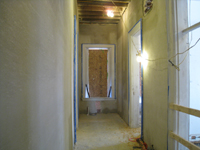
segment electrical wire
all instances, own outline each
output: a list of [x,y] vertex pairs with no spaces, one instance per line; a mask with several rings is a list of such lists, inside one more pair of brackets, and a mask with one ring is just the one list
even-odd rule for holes
[[[154,59],[150,60],[150,59],[143,58],[144,60],[151,61],[165,60],[168,60],[168,58],[162,58]],[[135,44],[133,40],[131,38],[131,41],[135,48],[138,54],[140,54],[140,52],[136,49],[138,49]],[[125,28],[126,28],[127,33],[128,31],[128,30],[127,26],[126,26],[122,16],[121,17],[121,18]],[[113,0],[110,1],[114,4],[112,5],[116,5],[115,6],[118,10],[119,12],[120,10],[117,6],[113,1]],[[143,5],[142,8],[143,10]],[[143,4],[144,6],[144,3]],[[141,55],[141,57],[142,57],[142,56]]]
[[148,66],[149,68],[154,70],[157,71],[163,71],[168,69],[168,67],[161,69],[159,69]]
[[[187,52],[195,46],[197,45],[197,44],[200,40],[200,38],[199,38],[194,45],[190,47],[184,51],[180,53],[175,54],[175,55],[168,59],[169,58],[164,58],[154,59],[152,60],[143,58],[144,60],[151,61],[165,60],[170,60],[178,55],[181,55]],[[183,63],[181,62],[178,66]],[[186,58],[185,57],[183,61],[186,59]],[[188,55],[184,56],[186,57]],[[141,57],[142,57],[142,56],[141,55]]]
[[[197,44],[200,40],[200,38],[199,38],[194,45],[190,47],[184,51],[180,53],[175,54],[175,55],[168,59],[166,58],[152,59],[154,60],[145,59],[144,57],[144,59],[148,61],[152,61],[165,60],[170,60],[178,55],[179,55],[183,54],[187,52],[195,46],[197,45]],[[185,59],[184,58],[184,60],[185,60]]]
[[143,58],[148,61],[153,61],[164,60],[168,60],[168,58],[161,58],[150,60],[151,59],[147,59]]
[[178,66],[180,66],[185,60],[189,52],[187,52],[186,56],[184,58],[181,63],[180,62]]
[[184,54],[184,53],[188,51],[195,46],[196,46],[196,45],[200,40],[200,38],[199,38],[194,45],[190,47],[184,51],[180,53],[178,53],[172,57],[170,58],[169,59],[169,60],[177,56],[178,55]]
[[169,59],[169,63],[170,61],[172,63],[170,59],[171,59],[177,56],[178,55],[179,55],[183,54],[187,52],[186,56],[184,58],[181,63],[178,64],[178,66],[176,66],[173,64],[171,65],[175,66],[175,68],[179,71],[180,70],[179,67],[185,60],[186,59],[190,49],[194,47],[195,45],[196,47],[196,45],[200,40],[200,38],[199,38],[194,45],[190,47],[186,50],[180,53],[178,53],[174,56]]
[[[153,59],[149,59],[143,58],[143,59],[148,61],[150,62],[162,60],[168,60],[166,61],[170,60],[178,55],[181,55],[187,52],[196,45],[200,40],[200,38],[199,38],[194,45],[190,47],[184,51],[180,53],[178,53],[173,56],[169,58],[163,58]],[[122,15],[121,18],[125,28],[126,28],[126,30],[128,33],[128,29],[124,21]],[[138,51],[136,46],[132,39],[131,40],[131,41],[135,48],[138,54],[140,54],[140,52]],[[188,54],[188,52],[187,54],[182,61],[178,66],[180,66],[185,60]],[[120,13],[120,10],[117,6],[113,1],[113,0],[111,0],[111,1],[115,6],[118,10]],[[153,68],[152,69],[160,71],[166,70],[168,68],[161,69],[161,70]],[[191,41],[189,42],[189,46],[192,40],[192,33],[191,35]],[[142,4],[142,11],[143,9],[144,1]],[[143,18],[144,16],[144,11],[143,13]],[[189,13],[191,13],[190,11],[192,10],[190,10]],[[123,14],[125,12],[124,10]],[[191,6],[191,1],[190,4]]]

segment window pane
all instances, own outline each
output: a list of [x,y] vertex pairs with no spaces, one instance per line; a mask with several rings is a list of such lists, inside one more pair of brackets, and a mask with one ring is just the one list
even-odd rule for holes
[[[199,43],[189,51],[190,57],[190,108],[196,109],[200,110],[200,40]],[[191,42],[190,46],[194,45],[196,42],[200,37],[200,29],[195,29],[191,34]],[[200,121],[199,124],[200,126]]]
[[[187,113],[178,112],[180,119],[178,125],[179,123],[179,129],[177,134],[184,139],[200,147],[200,118],[198,117],[194,117],[196,116],[185,114]],[[181,144],[179,144],[179,150],[185,150],[185,146],[184,146]],[[181,118],[182,117],[186,118],[185,119],[185,120],[189,120],[189,125],[187,121],[183,122]],[[187,130],[188,127],[186,126],[189,126],[189,133]]]
[[189,149],[180,143],[179,144],[179,150],[189,150]]
[[[199,43],[191,49],[189,50],[190,62],[190,108],[199,109],[200,111],[200,66],[199,68],[200,60],[199,58],[200,54],[200,41]],[[189,6],[189,24],[192,25],[197,23],[200,22],[200,1],[198,0],[188,0]],[[190,47],[194,45],[200,37],[200,28],[196,29],[189,33],[189,35]]]
[[194,143],[200,147],[200,118],[198,117],[197,117],[190,115],[190,133],[189,131],[190,135],[189,140]]
[[189,13],[188,11],[189,15],[189,25],[193,25],[199,22],[200,22],[200,14],[199,16],[200,12],[200,8],[199,10],[200,6],[200,0],[188,0],[188,5],[189,3],[188,7]]

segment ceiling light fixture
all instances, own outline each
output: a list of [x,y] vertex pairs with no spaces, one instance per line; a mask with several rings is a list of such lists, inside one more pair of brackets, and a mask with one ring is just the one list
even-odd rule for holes
[[107,16],[110,17],[114,17],[114,13],[113,12],[109,10],[107,13]]

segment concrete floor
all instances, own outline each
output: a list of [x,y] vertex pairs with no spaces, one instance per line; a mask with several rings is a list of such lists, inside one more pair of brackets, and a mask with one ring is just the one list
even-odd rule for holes
[[95,116],[88,116],[84,114],[80,114],[79,124],[79,128],[77,131],[77,142],[75,148],[75,150],[133,150],[133,146],[137,146],[137,143],[131,142],[130,143],[129,138],[138,137],[140,137],[141,128],[132,129],[128,127],[128,126],[121,118],[118,114],[112,113],[108,113],[110,114],[98,114]]

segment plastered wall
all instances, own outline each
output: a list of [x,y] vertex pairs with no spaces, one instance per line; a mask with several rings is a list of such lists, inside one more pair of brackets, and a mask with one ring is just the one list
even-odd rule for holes
[[58,0],[54,1],[48,0],[42,1],[28,0],[30,1],[22,0],[17,1],[9,0],[1,0],[0,3],[0,64],[0,149],[3,150],[57,150],[72,150],[73,145],[72,132],[72,81],[73,35],[74,1],[70,0]]
[[[146,51],[150,60],[161,58],[167,58],[168,47],[167,46],[167,36],[166,13],[166,1],[164,0],[154,1],[154,5],[152,11],[148,15],[144,17],[142,11],[142,0],[132,0],[124,14],[122,19],[118,25],[118,33],[117,40],[118,44],[117,53],[117,65],[118,71],[117,82],[118,111],[124,120],[128,123],[129,116],[128,97],[128,33],[131,28],[142,18],[142,32],[143,39],[142,43],[144,52]],[[157,61],[148,62],[147,68],[143,70],[144,72],[143,82],[144,86],[143,92],[144,98],[144,125],[143,129],[144,131],[144,138],[145,142],[149,145],[153,144],[155,149],[163,150],[167,149],[167,99],[168,101],[167,65],[168,65],[166,60],[161,60]]]
[[[82,113],[87,113],[87,107],[90,107],[91,110],[96,110],[95,102],[90,102],[82,101],[81,98],[81,44],[89,43],[90,44],[115,44],[117,48],[117,25],[104,25],[92,24],[88,25],[84,24],[80,24],[79,28],[80,32],[79,41],[79,81],[79,112]],[[100,105],[102,112],[106,113],[113,112],[117,112],[117,102],[116,100],[114,101],[104,101],[100,102]]]

